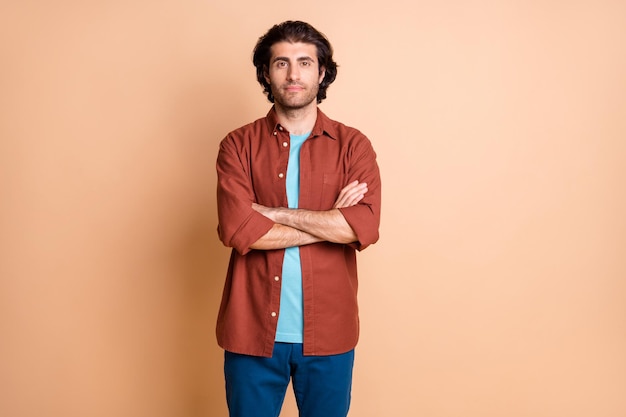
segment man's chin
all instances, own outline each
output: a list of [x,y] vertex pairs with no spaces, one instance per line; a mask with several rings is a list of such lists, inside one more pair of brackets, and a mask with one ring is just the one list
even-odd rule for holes
[[315,100],[302,101],[300,100],[275,100],[276,104],[286,110],[301,110],[312,106]]

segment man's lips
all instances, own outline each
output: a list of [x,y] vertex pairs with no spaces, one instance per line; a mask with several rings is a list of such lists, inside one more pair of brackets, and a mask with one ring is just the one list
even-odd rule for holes
[[302,86],[296,85],[289,85],[283,88],[286,89],[284,90],[291,92],[300,91],[304,89]]

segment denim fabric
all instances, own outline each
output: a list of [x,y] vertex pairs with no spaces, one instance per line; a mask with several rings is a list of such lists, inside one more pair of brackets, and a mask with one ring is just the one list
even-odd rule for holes
[[272,358],[243,355],[226,351],[224,365],[227,401],[230,417],[278,417],[283,403],[287,387],[291,378],[300,417],[347,417],[351,396],[352,374],[354,359],[354,350],[342,354],[326,356],[303,356],[302,351],[302,344],[276,343]]

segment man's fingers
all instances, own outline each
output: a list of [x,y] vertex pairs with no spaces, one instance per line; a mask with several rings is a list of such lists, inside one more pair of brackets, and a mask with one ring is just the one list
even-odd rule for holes
[[358,203],[364,196],[367,191],[367,183],[359,183],[358,181],[354,181],[343,188],[340,193],[334,205],[334,208],[338,208],[349,207],[354,205]]

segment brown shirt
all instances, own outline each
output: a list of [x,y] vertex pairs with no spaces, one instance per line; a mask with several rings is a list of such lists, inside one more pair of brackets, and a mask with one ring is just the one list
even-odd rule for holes
[[[232,132],[221,141],[217,162],[218,183],[217,192],[219,225],[218,232],[221,241],[232,249],[216,330],[219,345],[226,350],[237,353],[268,357],[272,355],[279,311],[284,250],[253,250],[249,247],[272,228],[273,222],[251,208],[253,202],[270,207],[287,207],[286,178],[290,141],[289,133],[278,123],[275,111],[272,107],[267,116]],[[357,130],[331,120],[318,109],[317,120],[309,138],[303,143],[300,153],[300,185],[299,208],[313,210],[330,210],[342,188],[354,180],[367,183],[368,192],[357,205],[340,209],[359,240],[349,245],[321,242],[300,247],[302,274],[304,327],[303,344],[304,355],[326,355],[342,353],[355,347],[359,332],[356,253],[378,240],[381,197],[381,183],[375,153],[369,140]]]

